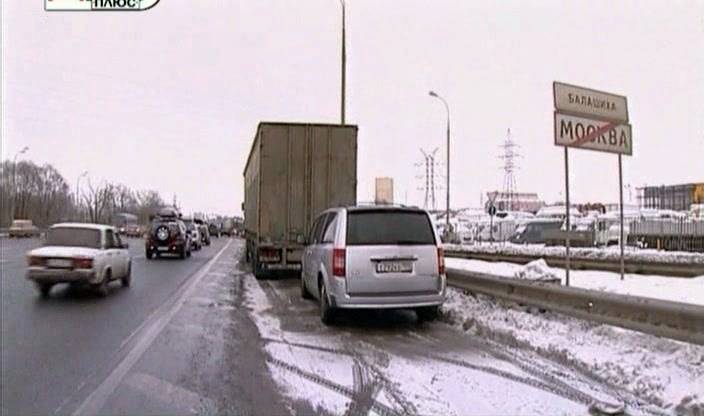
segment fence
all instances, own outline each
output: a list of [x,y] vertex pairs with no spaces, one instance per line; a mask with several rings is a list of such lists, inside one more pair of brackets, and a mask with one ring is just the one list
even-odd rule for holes
[[635,221],[630,224],[628,239],[629,244],[636,244],[648,248],[661,249],[675,251],[704,252],[704,220],[670,219],[665,220],[647,220]]

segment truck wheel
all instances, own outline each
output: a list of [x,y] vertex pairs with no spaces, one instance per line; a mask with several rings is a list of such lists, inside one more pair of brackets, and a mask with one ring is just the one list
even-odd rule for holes
[[256,256],[253,256],[252,263],[252,267],[253,273],[256,279],[259,280],[263,279],[265,276],[264,272],[260,269],[260,266]]

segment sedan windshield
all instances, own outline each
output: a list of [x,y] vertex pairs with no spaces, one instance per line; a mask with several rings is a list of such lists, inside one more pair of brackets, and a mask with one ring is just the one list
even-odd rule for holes
[[100,231],[95,229],[82,228],[76,227],[61,227],[57,228],[50,228],[47,234],[46,245],[51,246],[87,247],[88,248],[100,248]]

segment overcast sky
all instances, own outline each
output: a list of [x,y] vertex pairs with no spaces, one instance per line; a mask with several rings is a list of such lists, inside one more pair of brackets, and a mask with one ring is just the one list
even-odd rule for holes
[[[359,125],[359,200],[372,200],[375,176],[393,176],[399,201],[422,205],[420,148],[445,150],[445,109],[427,93],[433,89],[449,101],[452,121],[452,206],[478,206],[480,194],[503,185],[499,146],[510,127],[522,157],[518,160],[517,189],[536,192],[549,202],[561,198],[564,188],[563,151],[553,145],[552,81],[557,80],[627,95],[634,140],[634,156],[624,158],[624,181],[635,186],[704,181],[704,1],[474,1],[348,0],[348,83],[347,122]],[[96,13],[44,12],[42,0],[3,1],[2,157],[11,159],[22,146],[30,146],[25,158],[57,166],[73,187],[80,172],[87,170],[92,181],[110,180],[138,189],[158,189],[169,201],[175,193],[185,210],[238,213],[243,196],[242,171],[258,121],[340,122],[340,5],[338,0],[267,1],[263,0],[162,0],[154,9],[139,13]],[[576,149],[570,153],[572,200],[614,202],[618,198],[617,156]]]

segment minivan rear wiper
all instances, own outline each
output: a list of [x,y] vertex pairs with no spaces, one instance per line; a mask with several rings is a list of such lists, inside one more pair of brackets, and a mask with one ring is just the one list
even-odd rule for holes
[[394,243],[397,245],[432,245],[431,243],[423,242],[424,241],[410,240],[398,240]]

